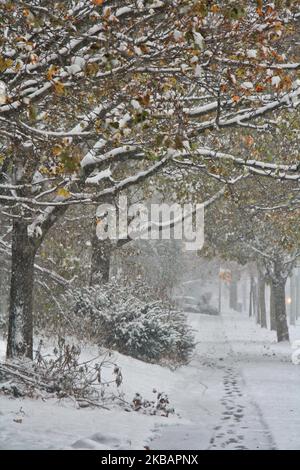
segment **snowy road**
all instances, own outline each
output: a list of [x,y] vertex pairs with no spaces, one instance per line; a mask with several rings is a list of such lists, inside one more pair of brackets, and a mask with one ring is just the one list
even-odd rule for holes
[[[186,400],[179,392],[177,410],[184,403],[184,414],[189,416],[190,423],[177,426],[172,426],[164,429],[161,435],[152,442],[152,449],[226,449],[230,450],[291,448],[300,449],[300,370],[291,364],[289,358],[289,346],[273,344],[273,333],[263,330],[244,316],[238,314],[225,316],[221,318],[193,314],[189,316],[197,333],[198,342],[197,352],[192,362],[181,375],[181,379],[176,388],[185,394]],[[288,383],[290,387],[288,395],[286,391]]]

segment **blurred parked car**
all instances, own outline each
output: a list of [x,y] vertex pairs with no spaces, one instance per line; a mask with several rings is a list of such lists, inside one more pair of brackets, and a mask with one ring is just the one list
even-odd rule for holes
[[186,312],[203,314],[212,315],[219,315],[218,309],[210,304],[211,294],[208,293],[201,296],[200,300],[194,297],[190,296],[176,296],[174,299],[177,306]]
[[174,299],[176,303],[177,306],[184,311],[194,313],[200,313],[198,303],[198,299],[195,298],[190,296],[176,296]]

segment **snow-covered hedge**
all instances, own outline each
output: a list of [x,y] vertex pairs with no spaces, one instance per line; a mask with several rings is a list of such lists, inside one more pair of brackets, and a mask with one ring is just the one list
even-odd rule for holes
[[194,347],[194,341],[191,329],[188,325],[184,314],[176,309],[170,304],[151,298],[151,293],[148,288],[140,283],[127,285],[119,280],[114,280],[104,286],[87,287],[73,292],[72,307],[74,318],[86,324],[92,337],[102,346],[113,349],[136,358],[152,362],[160,362],[183,363],[187,361]]

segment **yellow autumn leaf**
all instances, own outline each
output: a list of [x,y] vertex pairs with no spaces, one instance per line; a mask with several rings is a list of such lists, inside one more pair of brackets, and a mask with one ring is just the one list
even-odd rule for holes
[[240,100],[240,96],[236,95],[232,96],[232,101],[236,103],[238,103]]
[[59,95],[63,95],[65,92],[65,88],[64,84],[58,81],[57,80],[54,84],[54,89],[55,93]]
[[52,80],[55,75],[57,74],[58,70],[59,70],[57,66],[53,65],[51,65],[46,74],[46,78],[49,80]]
[[13,60],[11,59],[7,59],[1,56],[0,57],[0,72],[4,72],[7,69],[13,65]]
[[56,145],[52,148],[52,154],[55,156],[59,156],[62,152],[63,149],[61,145],[58,144]]
[[245,139],[244,137],[246,145],[249,147],[253,146],[254,142],[255,142],[254,138],[251,135],[245,136]]
[[41,166],[39,170],[41,174],[45,175],[49,175],[50,172],[48,168],[44,166]]
[[59,188],[57,191],[57,195],[61,197],[67,198],[70,197],[70,192],[65,188]]
[[263,16],[263,0],[257,0],[257,8],[256,10],[259,16]]
[[212,4],[211,11],[212,13],[216,13],[220,12],[220,9],[218,5],[214,4],[213,6]]

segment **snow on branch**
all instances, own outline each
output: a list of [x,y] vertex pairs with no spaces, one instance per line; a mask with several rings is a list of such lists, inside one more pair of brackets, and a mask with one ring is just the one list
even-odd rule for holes
[[[266,172],[270,171],[278,175],[278,178],[283,179],[292,179],[296,181],[300,179],[300,169],[299,164],[292,164],[290,165],[273,163],[251,159],[246,159],[242,158],[229,154],[204,148],[198,148],[193,155],[198,156],[209,157],[213,159],[220,160],[229,160],[236,164],[236,165],[248,167],[254,170],[261,170],[262,176]],[[289,175],[290,172],[293,175]]]

